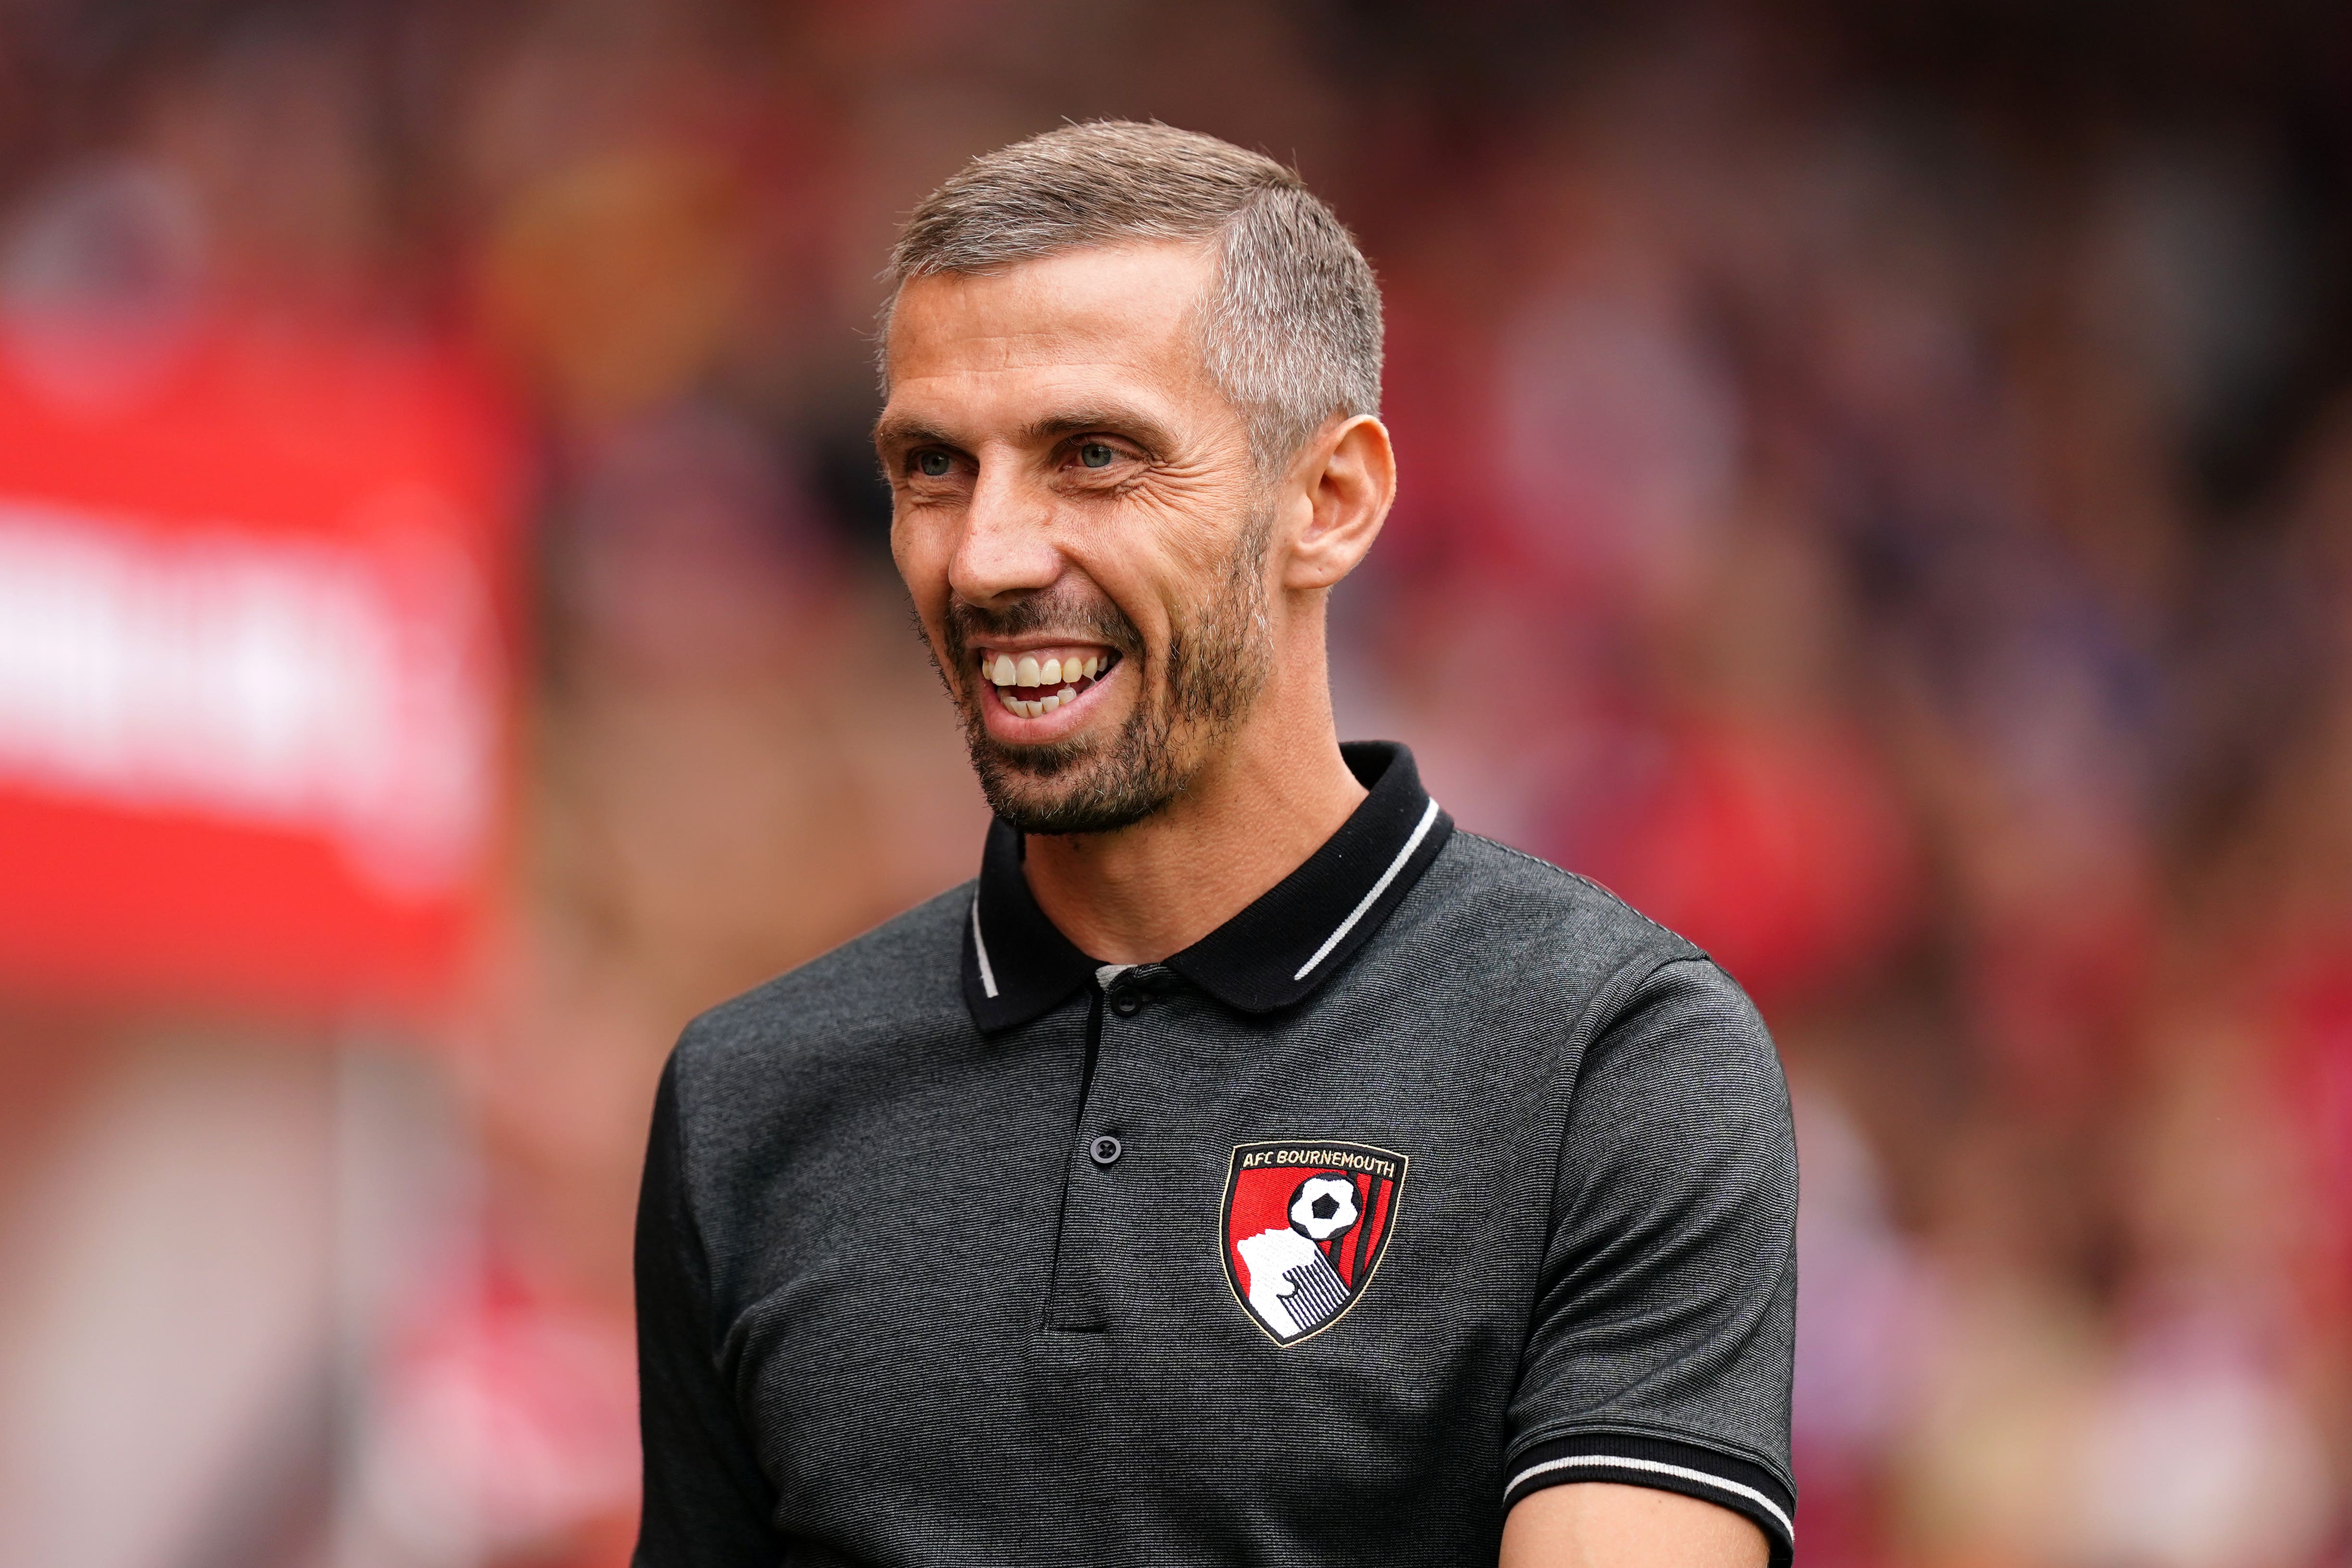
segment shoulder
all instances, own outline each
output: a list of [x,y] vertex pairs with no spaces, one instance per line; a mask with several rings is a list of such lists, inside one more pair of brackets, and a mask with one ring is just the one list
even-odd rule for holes
[[1713,969],[1704,950],[1643,914],[1598,882],[1472,832],[1455,831],[1403,910],[1396,935],[1401,942],[1422,946],[1483,986],[1547,997],[1554,1006],[1569,1000],[1623,999],[1663,966],[1686,963]]
[[1446,876],[1497,914],[1508,919],[1538,921],[1612,942],[1657,946],[1679,955],[1696,955],[1700,951],[1682,937],[1647,917],[1597,881],[1481,835],[1457,829],[1431,872]]
[[1404,959],[1411,986],[1446,1014],[1524,1042],[1558,1066],[1565,1081],[1627,1082],[1637,1093],[1710,1077],[1768,1107],[1786,1098],[1780,1068],[1769,1031],[1745,991],[1703,949],[1639,912],[1599,883],[1483,837],[1457,831],[1400,913],[1392,955]]
[[687,1026],[672,1056],[671,1068],[681,1100],[702,1102],[772,1095],[780,1084],[856,1065],[905,1042],[970,1026],[960,987],[961,942],[974,889],[967,881],[813,960],[700,1015]]

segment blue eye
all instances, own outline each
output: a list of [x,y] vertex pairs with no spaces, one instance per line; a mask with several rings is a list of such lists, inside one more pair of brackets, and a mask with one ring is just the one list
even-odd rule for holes
[[1078,451],[1082,465],[1091,468],[1097,468],[1109,466],[1115,458],[1115,451],[1107,445],[1099,442],[1090,442],[1082,445]]
[[940,478],[948,474],[952,465],[949,454],[938,451],[923,451],[917,456],[916,462],[919,472],[927,477]]

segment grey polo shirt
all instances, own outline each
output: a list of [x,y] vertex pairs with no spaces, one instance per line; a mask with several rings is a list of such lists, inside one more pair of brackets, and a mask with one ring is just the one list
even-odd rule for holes
[[1795,1503],[1788,1460],[1797,1178],[1786,1087],[1768,1033],[1741,991],[1699,952],[1587,881],[1452,826],[1399,746],[1345,748],[1370,796],[1315,857],[1222,928],[1161,964],[1101,966],[1067,942],[1029,896],[1018,833],[994,828],[979,878],[691,1024],[663,1075],[636,1237],[646,1497],[638,1564],[1493,1563],[1507,1507],[1533,1489],[1586,1479],[1662,1487],[1735,1509],[1759,1523],[1786,1565]]

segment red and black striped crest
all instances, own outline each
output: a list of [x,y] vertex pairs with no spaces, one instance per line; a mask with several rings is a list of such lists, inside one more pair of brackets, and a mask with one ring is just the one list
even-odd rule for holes
[[1234,1150],[1225,1189],[1221,1237],[1224,1268],[1237,1303],[1276,1343],[1293,1343],[1314,1336],[1347,1312],[1370,1285],[1391,1235],[1409,1160],[1394,1152],[1360,1143],[1324,1139],[1300,1139],[1244,1144]]

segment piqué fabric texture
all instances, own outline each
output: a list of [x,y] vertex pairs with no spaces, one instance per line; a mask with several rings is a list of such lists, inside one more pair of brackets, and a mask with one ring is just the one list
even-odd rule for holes
[[992,831],[981,878],[693,1022],[663,1073],[636,1235],[645,1479],[640,1568],[871,1563],[1493,1563],[1507,1508],[1540,1487],[1594,1479],[1664,1488],[1738,1510],[1764,1530],[1777,1568],[1791,1559],[1795,1498],[1788,1458],[1797,1173],[1786,1088],[1768,1032],[1738,987],[1701,952],[1579,877],[1464,832],[1428,799],[1402,747],[1345,748],[1370,795],[1339,834],[1293,876],[1187,952],[1142,967],[1101,966],[1064,940],[1028,897],[1017,833]]

